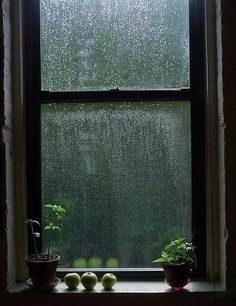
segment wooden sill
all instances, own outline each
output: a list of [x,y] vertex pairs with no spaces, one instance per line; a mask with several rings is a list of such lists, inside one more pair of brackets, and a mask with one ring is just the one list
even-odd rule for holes
[[[141,294],[145,293],[156,294],[161,293],[176,294],[192,293],[197,292],[201,293],[208,292],[222,292],[223,288],[221,284],[208,281],[192,281],[180,292],[176,292],[171,289],[165,282],[161,281],[118,281],[115,285],[113,290],[109,291],[105,291],[102,287],[101,282],[98,282],[94,290],[90,292],[84,290],[82,284],[79,285],[78,289],[74,290],[68,290],[64,282],[60,282],[54,290],[49,293],[42,293],[45,294],[72,294],[95,295],[99,295],[104,294],[108,295],[125,294]],[[11,288],[10,293],[21,293],[25,292],[31,293],[35,292],[24,283],[18,283]]]
[[9,305],[26,306],[113,306],[191,306],[220,306],[224,305],[231,306],[235,306],[235,297],[226,297],[222,287],[218,284],[207,281],[193,281],[188,284],[183,291],[175,292],[171,290],[165,282],[161,281],[118,281],[113,291],[103,291],[100,281],[92,292],[86,292],[80,284],[78,289],[73,291],[66,289],[66,286],[63,282],[59,284],[53,292],[47,293],[38,293],[33,291],[24,283],[19,283],[14,286],[8,294]]

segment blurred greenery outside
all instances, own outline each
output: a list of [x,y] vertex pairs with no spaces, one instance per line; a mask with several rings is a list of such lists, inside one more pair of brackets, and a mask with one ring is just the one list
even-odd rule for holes
[[[151,263],[169,241],[180,236],[191,238],[191,166],[190,107],[189,102],[151,102],[129,103],[124,101],[117,103],[55,104],[43,105],[41,109],[42,157],[42,203],[61,204],[66,210],[62,231],[54,239],[52,250],[62,256],[62,267],[115,267],[156,267]],[[114,88],[127,89],[176,88],[189,87],[188,24],[188,0],[135,1],[127,0],[41,0],[41,34],[42,90],[97,90]],[[47,235],[43,235],[43,246],[47,245]]]

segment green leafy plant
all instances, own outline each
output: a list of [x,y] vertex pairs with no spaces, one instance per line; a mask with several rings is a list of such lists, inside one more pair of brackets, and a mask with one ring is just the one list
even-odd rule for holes
[[[53,233],[56,231],[61,231],[62,225],[62,220],[64,216],[66,211],[61,205],[48,204],[44,205],[44,206],[46,210],[46,223],[44,227],[44,230],[49,232],[49,236],[47,252],[47,259],[49,259],[52,241],[53,237]],[[41,226],[39,222],[37,220],[27,219],[26,223],[30,224],[31,232],[33,239],[33,240],[35,252],[38,258],[37,239],[38,238],[40,238],[40,233],[35,231],[34,225],[36,225]]]
[[46,210],[46,224],[44,228],[47,231],[49,231],[48,250],[47,251],[48,257],[49,259],[51,245],[53,236],[53,233],[56,231],[61,231],[62,224],[62,220],[64,216],[66,211],[65,210],[61,205],[49,204],[44,205],[44,206]]
[[196,266],[196,262],[195,247],[191,242],[188,242],[186,238],[180,238],[170,242],[161,253],[161,256],[152,262],[154,263],[173,264],[181,264],[185,263],[190,264],[194,263]]

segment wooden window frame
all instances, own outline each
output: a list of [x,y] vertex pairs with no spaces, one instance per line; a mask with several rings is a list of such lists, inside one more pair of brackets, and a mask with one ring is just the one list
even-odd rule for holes
[[[118,89],[102,91],[70,91],[56,92],[42,91],[40,81],[40,13],[39,0],[23,0],[23,25],[24,39],[23,52],[24,82],[24,100],[26,119],[26,165],[27,187],[27,217],[41,221],[42,217],[41,190],[41,163],[40,108],[42,103],[59,103],[63,101],[64,103],[120,101],[159,101],[190,101],[191,109],[191,136],[192,178],[192,221],[193,243],[197,246],[196,251],[198,259],[198,266],[196,270],[196,277],[206,277],[206,172],[206,148],[205,103],[206,79],[205,56],[205,0],[189,0],[190,63],[190,88],[157,90],[118,90]],[[128,279],[153,279],[162,276],[162,269],[115,269],[118,277]],[[28,238],[28,248],[30,254],[33,250],[32,239]],[[65,273],[76,269],[64,269],[60,268],[58,272]],[[107,269],[95,269],[98,276]],[[39,249],[42,249],[42,241],[40,241]]]

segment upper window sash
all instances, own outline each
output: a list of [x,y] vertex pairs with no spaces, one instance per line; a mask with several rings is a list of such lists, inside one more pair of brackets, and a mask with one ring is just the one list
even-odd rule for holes
[[147,1],[117,0],[69,0],[40,0],[40,31],[41,53],[41,72],[42,90],[56,91],[101,90],[108,90],[118,87],[123,90],[142,90],[165,89],[189,87],[190,83],[189,67],[190,63],[189,52],[189,0],[151,0]]

